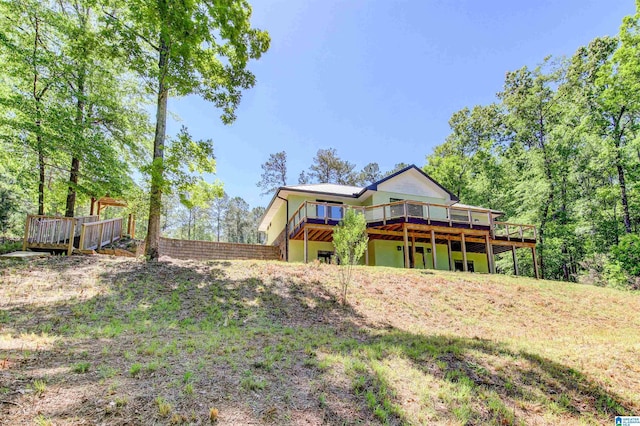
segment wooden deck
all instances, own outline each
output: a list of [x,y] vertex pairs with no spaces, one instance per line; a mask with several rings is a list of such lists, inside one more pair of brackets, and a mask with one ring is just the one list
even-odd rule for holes
[[75,248],[86,249],[99,248],[103,245],[108,244],[122,237],[122,218],[103,221],[98,221],[98,216],[70,217],[28,215],[25,224],[25,235],[23,241],[23,250],[31,249],[65,251],[70,256]]
[[[493,259],[494,254],[512,251],[514,260],[514,270],[518,273],[515,252],[516,248],[531,248],[536,274],[538,274],[535,250],[537,235],[535,226],[494,221],[492,213],[485,210],[409,201],[400,201],[381,205],[367,206],[352,206],[340,204],[313,202],[304,202],[291,216],[287,224],[288,239],[294,240],[331,242],[334,228],[344,216],[348,208],[364,214],[367,224],[367,231],[370,240],[386,240],[403,241],[406,247],[405,256],[409,256],[409,241],[414,248],[416,243],[429,243],[433,248],[437,244],[447,245],[449,251],[461,251],[466,259],[466,252],[483,253],[487,254],[490,271],[494,271],[495,267]],[[431,252],[435,262],[435,248]]]

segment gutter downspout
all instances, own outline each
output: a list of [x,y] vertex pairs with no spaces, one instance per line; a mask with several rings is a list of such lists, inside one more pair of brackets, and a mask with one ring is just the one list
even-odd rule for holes
[[281,200],[285,201],[286,205],[286,216],[284,228],[285,238],[285,261],[288,262],[289,260],[289,249],[288,245],[289,243],[288,230],[289,212],[289,208],[288,199],[282,198],[278,194],[276,198],[282,199]]

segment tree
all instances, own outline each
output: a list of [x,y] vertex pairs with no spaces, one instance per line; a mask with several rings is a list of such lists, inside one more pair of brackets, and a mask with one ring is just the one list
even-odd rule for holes
[[243,243],[247,243],[248,239],[250,223],[249,206],[247,202],[240,197],[234,197],[229,200],[228,206],[224,217],[225,235],[228,242]]
[[264,214],[266,209],[262,206],[258,206],[251,209],[250,214],[250,218],[249,233],[247,241],[249,243],[258,244],[262,244],[264,241],[264,234],[258,231],[259,224]]
[[364,167],[360,173],[359,178],[359,183],[364,185],[368,185],[380,180],[383,176],[381,172],[377,163],[369,163]]
[[261,179],[257,184],[258,187],[262,189],[261,195],[264,195],[274,193],[279,187],[287,185],[287,158],[285,150],[274,154],[270,154],[269,159],[261,165],[262,170]]
[[554,89],[562,80],[563,69],[554,67],[547,58],[543,65],[531,71],[526,67],[507,73],[503,91],[498,94],[507,112],[506,121],[508,142],[527,151],[527,169],[522,171],[528,174],[531,182],[536,182],[536,186],[525,196],[529,197],[534,196],[533,204],[540,206],[537,218],[540,243],[539,247],[541,275],[544,279],[546,273],[545,240],[548,223],[558,205],[556,192],[560,189],[557,183],[557,175],[562,172],[562,165],[558,158],[559,146],[563,139],[562,118],[563,112],[561,98]]
[[167,187],[164,158],[167,111],[167,102],[170,92],[179,95],[199,94],[223,111],[221,118],[224,123],[231,123],[235,118],[235,111],[241,99],[241,89],[250,89],[255,83],[255,77],[247,68],[249,60],[259,58],[269,47],[270,39],[266,32],[251,28],[250,22],[251,8],[246,0],[226,0],[214,3],[202,0],[184,2],[135,0],[112,0],[113,9],[107,12],[107,20],[114,35],[118,35],[118,45],[122,54],[128,57],[134,71],[152,83],[150,90],[157,96],[156,125],[153,148],[153,160],[148,170],[151,177],[148,231],[146,241],[146,255],[153,260],[158,258],[162,193]]
[[47,7],[49,2],[4,0],[0,4],[0,45],[3,64],[3,75],[9,77],[8,82],[10,90],[4,91],[0,104],[11,112],[3,115],[1,124],[14,130],[12,137],[16,144],[23,144],[29,147],[36,156],[36,167],[39,173],[37,195],[38,214],[43,216],[45,209],[46,160],[57,152],[60,130],[66,119],[66,112],[50,99],[58,78],[56,68],[58,57],[53,46],[49,46],[56,37],[55,18]]
[[53,11],[58,17],[60,60],[57,65],[60,83],[57,90],[68,106],[69,113],[73,118],[67,122],[65,150],[70,159],[65,215],[70,217],[74,216],[78,192],[95,197],[107,194],[113,197],[121,197],[131,190],[133,183],[128,177],[129,163],[135,164],[149,138],[148,117],[142,106],[145,102],[140,86],[127,71],[123,58],[113,55],[104,33],[104,26],[96,14],[97,6],[95,0],[80,0],[72,2],[58,1]]
[[216,241],[220,242],[221,234],[224,228],[224,220],[228,206],[229,202],[229,196],[224,192],[214,199],[211,205],[212,214],[213,220],[215,224],[214,226],[216,234]]
[[311,180],[310,176],[304,170],[300,172],[298,179],[298,184],[309,184]]
[[620,38],[603,37],[595,39],[586,47],[579,49],[572,59],[572,65],[569,75],[574,88],[580,89],[582,95],[576,99],[582,102],[583,110],[594,129],[601,137],[602,159],[615,169],[623,218],[624,233],[632,233],[632,224],[627,180],[630,167],[629,147],[635,139],[640,126],[640,73],[637,69],[640,65],[640,36],[637,32],[640,28],[640,6],[636,16],[625,18],[620,33]]
[[344,217],[334,229],[333,234],[333,243],[336,255],[340,264],[340,282],[342,294],[342,304],[346,305],[348,287],[351,281],[353,266],[358,263],[367,249],[368,243],[368,239],[366,225],[366,220],[363,214],[351,209],[347,209]]
[[334,183],[346,185],[355,185],[358,177],[353,173],[355,165],[345,160],[341,160],[337,155],[337,151],[333,148],[327,149],[319,149],[310,168],[309,176],[311,180],[320,183]]
[[[203,180],[198,180],[191,188],[188,192],[184,192],[180,194],[180,200],[182,204],[188,211],[187,228],[187,240],[198,239],[196,234],[199,215],[209,210],[213,201],[217,198],[221,196],[221,185],[209,183]],[[204,239],[204,233],[201,233],[199,239]]]
[[410,166],[410,164],[405,163],[401,162],[394,165],[393,169],[388,172],[384,174],[384,177],[389,176],[401,170]]
[[12,214],[17,210],[17,205],[16,201],[9,190],[5,188],[0,187],[0,235],[2,238],[2,242],[3,244],[10,224]]

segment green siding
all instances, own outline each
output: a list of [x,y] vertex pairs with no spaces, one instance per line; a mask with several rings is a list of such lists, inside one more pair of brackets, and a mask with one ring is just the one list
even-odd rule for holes
[[[404,245],[403,241],[395,241],[375,240],[370,243],[370,263],[374,261],[376,266],[404,267],[404,255],[403,249],[397,250]],[[424,270],[425,264],[427,269],[433,269],[432,254],[426,250],[431,248],[431,245],[427,243],[416,243],[416,247],[424,247],[424,262],[421,253],[416,253],[415,268]],[[467,260],[473,262],[475,272],[488,273],[488,265],[486,255],[481,253],[467,253]],[[447,245],[443,244],[436,244],[437,269],[442,270],[449,270],[448,253]],[[452,256],[452,260],[462,260],[462,253],[453,251]],[[411,244],[408,249],[411,250]]]
[[266,244],[271,245],[284,229],[286,224],[286,202],[277,211],[268,227],[267,231],[267,235]]

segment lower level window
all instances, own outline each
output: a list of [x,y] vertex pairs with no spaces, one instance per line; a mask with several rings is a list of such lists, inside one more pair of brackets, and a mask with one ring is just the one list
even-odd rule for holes
[[[463,261],[461,260],[456,260],[454,261],[455,271],[462,271],[464,270],[463,265]],[[474,266],[473,261],[467,261],[467,270],[470,272],[474,272]]]

